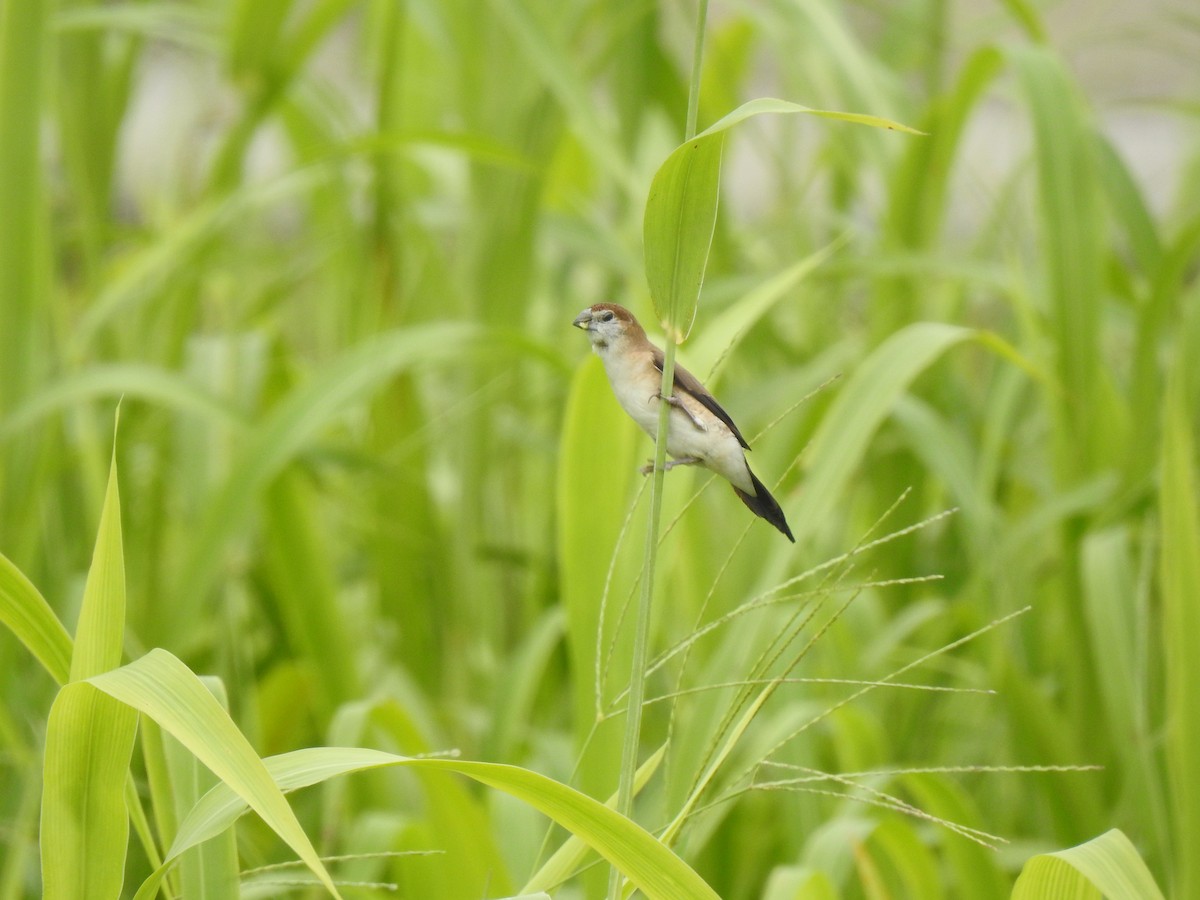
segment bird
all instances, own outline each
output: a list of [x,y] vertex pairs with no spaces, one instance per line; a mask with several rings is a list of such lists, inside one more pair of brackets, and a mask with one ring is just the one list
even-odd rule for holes
[[[706,468],[730,482],[735,493],[751,511],[771,524],[792,542],[796,543],[779,503],[749,468],[744,452],[751,448],[732,419],[702,383],[682,366],[675,365],[672,395],[666,399],[672,408],[668,423],[667,452],[671,457],[664,469],[690,465]],[[581,311],[571,324],[586,331],[592,348],[602,361],[609,383],[620,406],[651,438],[656,440],[665,352],[650,341],[631,311],[615,303],[598,303]],[[653,471],[653,463],[642,469],[643,475]]]

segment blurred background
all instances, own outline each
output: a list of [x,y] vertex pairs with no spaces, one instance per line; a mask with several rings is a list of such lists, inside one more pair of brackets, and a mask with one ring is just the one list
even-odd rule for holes
[[[410,753],[444,750],[530,767],[605,799],[615,790],[630,624],[620,611],[637,588],[647,503],[638,469],[653,447],[620,412],[571,318],[592,302],[618,301],[653,323],[642,270],[641,219],[652,174],[682,137],[695,15],[693,3],[535,0],[237,0],[95,2],[0,1],[0,546],[73,629],[101,509],[117,402],[131,657],[161,646],[226,684],[233,716],[263,755],[319,744],[361,744]],[[638,815],[651,830],[670,821],[716,746],[729,757],[675,847],[725,897],[1006,897],[1025,858],[1121,827],[1170,897],[1200,894],[1200,760],[1187,733],[1200,696],[1194,438],[1200,382],[1200,12],[1189,2],[713,0],[699,103],[701,129],[755,96],[888,117],[926,132],[922,138],[803,116],[754,118],[727,137],[718,229],[694,331],[679,358],[715,391],[755,446],[751,464],[781,500],[798,540],[794,548],[701,472],[670,473],[657,595],[645,750],[668,748]],[[562,839],[524,806],[443,777],[365,776],[292,798],[323,853],[440,848],[444,856],[348,863],[344,876],[398,884],[407,897],[512,895]],[[0,634],[0,897],[36,896],[40,744],[55,685],[8,633]],[[285,858],[267,830],[246,819],[238,839],[247,868]],[[745,683],[784,677],[747,727]],[[559,894],[591,897],[605,877],[595,866]],[[903,806],[987,832],[990,849]],[[1087,771],[995,771],[1096,765]]]

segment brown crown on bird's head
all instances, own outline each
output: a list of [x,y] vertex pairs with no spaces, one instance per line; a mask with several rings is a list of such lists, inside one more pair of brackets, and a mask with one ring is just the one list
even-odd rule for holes
[[629,310],[624,307],[614,303],[599,303],[593,305],[588,309],[594,314],[603,311],[611,311],[618,320],[636,324],[637,320]]
[[645,333],[635,317],[627,308],[614,303],[597,303],[583,310],[575,319],[573,324],[594,334],[598,330],[598,326],[608,325],[607,330],[611,332],[613,323],[621,323],[620,333],[628,337],[645,337]]

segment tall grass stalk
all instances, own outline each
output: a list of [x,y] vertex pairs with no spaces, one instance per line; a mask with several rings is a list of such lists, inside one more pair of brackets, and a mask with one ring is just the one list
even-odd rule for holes
[[[618,811],[625,816],[632,816],[634,778],[637,770],[648,653],[649,636],[661,518],[669,422],[671,407],[664,399],[673,396],[676,347],[676,322],[670,322],[667,330],[660,393],[659,411],[643,570],[632,654],[629,694],[618,789]],[[697,14],[684,141],[690,141],[696,134],[708,0],[699,0]],[[614,869],[609,884],[609,900],[617,900],[620,894],[619,880]]]

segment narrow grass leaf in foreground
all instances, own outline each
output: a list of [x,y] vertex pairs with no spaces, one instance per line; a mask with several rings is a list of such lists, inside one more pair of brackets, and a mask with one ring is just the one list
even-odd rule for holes
[[293,849],[331,894],[340,897],[329,875],[295,815],[258,756],[229,716],[195,674],[169,652],[157,648],[132,663],[89,679],[92,685],[151,718],[192,752],[227,786],[234,791]]
[[[651,900],[700,900],[718,897],[687,864],[643,828],[596,800],[540,774],[516,766],[438,758],[409,758],[367,748],[311,748],[273,757],[264,762],[280,789],[289,790],[321,782],[335,776],[386,766],[398,766],[458,773],[514,796],[541,811],[605,857]],[[245,811],[245,803],[231,792],[228,785],[218,785],[198,803],[181,827],[167,861],[184,850],[220,832]]]
[[1025,865],[1013,891],[1012,900],[1064,900],[1093,898],[1111,900],[1163,900],[1163,895],[1130,840],[1119,829],[1113,829],[1077,847],[1033,857]]
[[120,508],[114,449],[92,562],[87,576],[70,669],[73,682],[62,689],[52,706],[46,736],[40,842],[44,896],[50,900],[108,900],[119,895],[123,880],[129,830],[124,790],[137,726],[136,712],[80,680],[120,664],[126,603]]
[[126,592],[120,498],[114,445],[104,503],[102,508],[92,563],[87,576],[71,661],[70,674],[72,681],[79,681],[120,665],[125,627]]
[[121,894],[129,831],[124,791],[136,731],[137,713],[85,683],[66,684],[53,702],[47,727],[40,836],[44,900],[111,900]]

